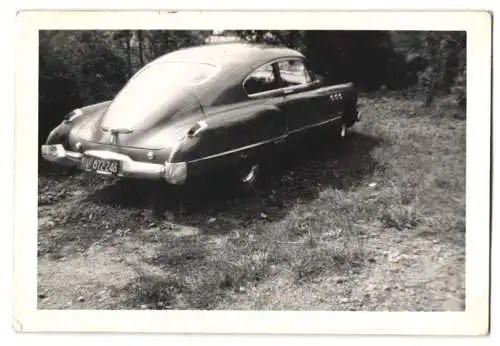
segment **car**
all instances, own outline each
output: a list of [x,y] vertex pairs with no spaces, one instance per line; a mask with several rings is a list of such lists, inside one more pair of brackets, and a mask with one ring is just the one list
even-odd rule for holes
[[81,170],[109,176],[165,181],[172,185],[182,185],[192,181],[202,181],[211,175],[230,172],[242,185],[256,183],[262,164],[295,147],[307,145],[309,140],[322,136],[344,138],[347,129],[360,120],[361,114],[358,108],[358,94],[352,83],[327,85],[322,77],[311,70],[304,55],[293,49],[273,45],[242,43],[204,44],[203,45],[181,49],[162,56],[145,65],[129,80],[113,99],[73,110],[64,117],[59,125],[51,131],[41,149],[43,159],[63,165],[76,167]]

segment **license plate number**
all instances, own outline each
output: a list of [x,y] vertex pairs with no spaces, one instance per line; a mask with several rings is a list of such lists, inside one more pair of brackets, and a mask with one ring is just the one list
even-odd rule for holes
[[115,160],[103,159],[90,156],[83,156],[81,163],[81,168],[86,171],[89,171],[107,175],[117,175],[120,171],[120,161]]

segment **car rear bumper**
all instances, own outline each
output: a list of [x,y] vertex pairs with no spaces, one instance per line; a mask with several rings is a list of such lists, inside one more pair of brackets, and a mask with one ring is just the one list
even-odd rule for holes
[[[109,151],[99,150],[95,150],[87,151],[83,153],[70,151],[66,150],[60,143],[53,145],[42,145],[41,149],[42,157],[46,160],[63,165],[76,167],[83,170],[81,164],[83,157],[87,155],[105,160],[111,160],[120,161],[120,169],[116,176],[126,178],[132,178],[154,180],[166,180],[170,182],[169,172],[173,171],[170,166],[180,164],[178,163],[167,163],[161,164],[135,161],[126,155]],[[111,175],[113,174],[97,171],[96,174]],[[180,184],[184,182],[177,182],[174,184]]]

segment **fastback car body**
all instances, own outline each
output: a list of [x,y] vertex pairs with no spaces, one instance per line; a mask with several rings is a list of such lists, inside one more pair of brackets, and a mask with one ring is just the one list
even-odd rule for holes
[[238,178],[245,183],[254,182],[261,162],[305,140],[308,135],[344,135],[346,130],[361,118],[357,108],[357,93],[351,83],[327,86],[309,70],[304,55],[294,50],[275,46],[238,43],[206,45],[179,50],[165,55],[151,62],[136,73],[112,100],[72,110],[49,135],[41,150],[43,159],[93,172],[127,178],[162,180],[177,185],[203,177],[207,174],[230,170],[238,174]]

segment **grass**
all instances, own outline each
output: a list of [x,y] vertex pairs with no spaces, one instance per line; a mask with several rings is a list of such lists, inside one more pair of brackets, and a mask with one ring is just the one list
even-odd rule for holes
[[[181,211],[174,198],[162,221],[155,220],[150,212],[151,190],[146,184],[113,181],[81,175],[50,177],[40,177],[39,238],[39,290],[57,290],[62,284],[76,287],[83,284],[80,278],[71,274],[72,266],[85,256],[97,262],[115,258],[128,274],[92,276],[100,287],[112,287],[113,294],[103,301],[92,298],[78,306],[83,308],[214,309],[436,310],[463,309],[465,293],[465,115],[442,98],[431,108],[422,108],[416,100],[393,97],[364,98],[364,121],[356,126],[343,143],[317,145],[284,161],[282,169],[269,184],[248,196],[214,185],[196,195],[187,195]],[[53,300],[40,300],[40,307],[64,307],[57,294]],[[67,269],[69,279],[61,274]],[[56,264],[58,273],[51,269]],[[132,260],[119,260],[128,256]]]

